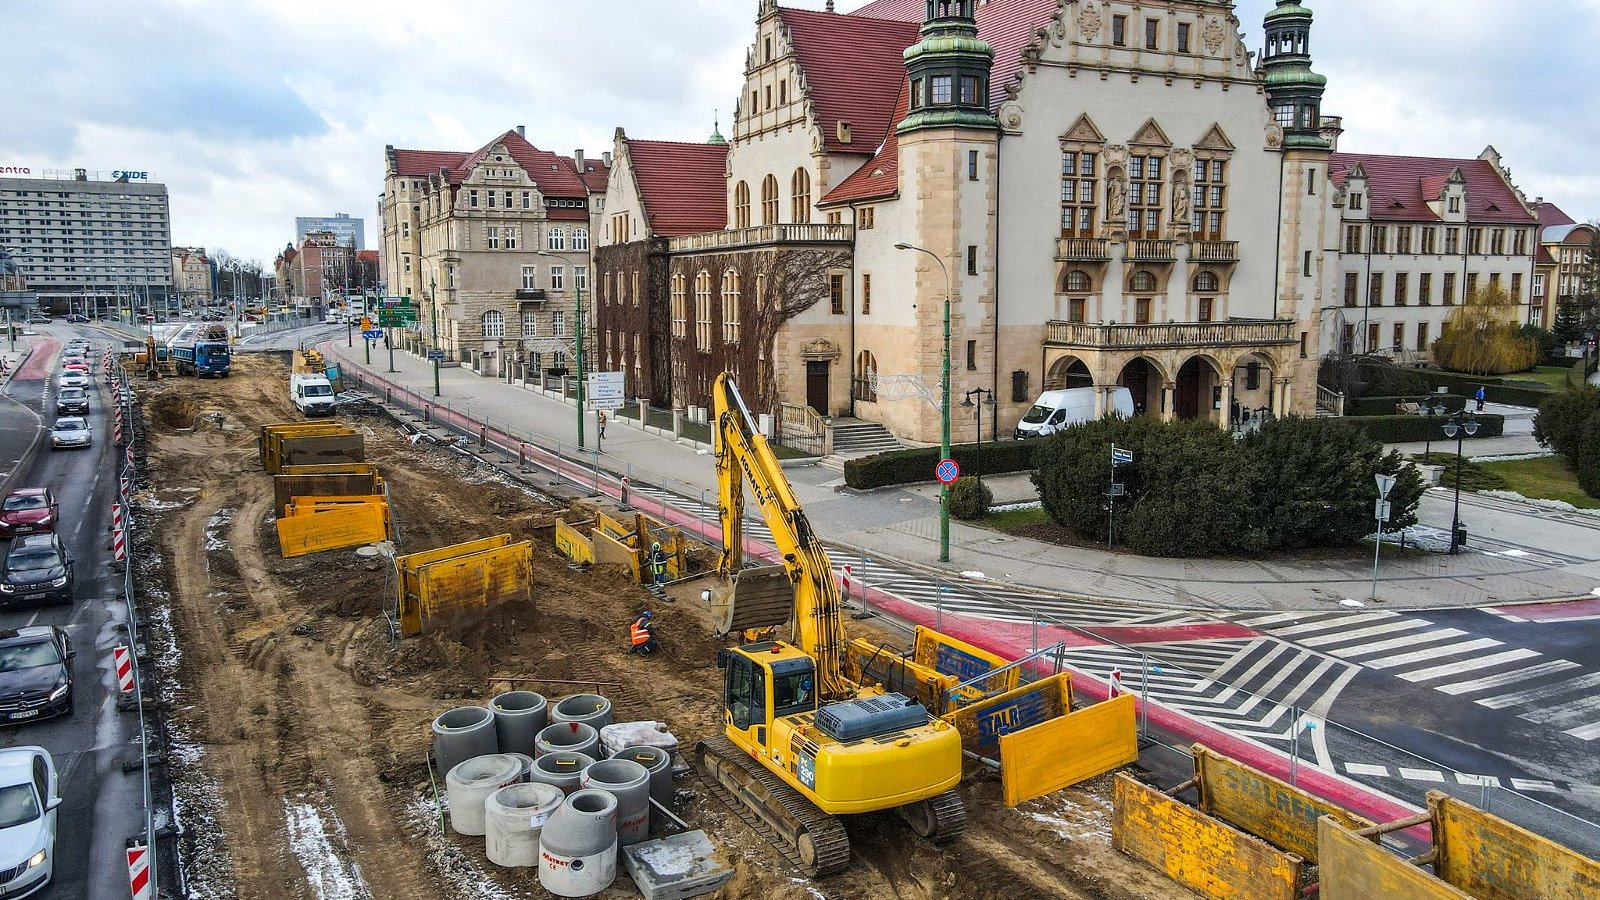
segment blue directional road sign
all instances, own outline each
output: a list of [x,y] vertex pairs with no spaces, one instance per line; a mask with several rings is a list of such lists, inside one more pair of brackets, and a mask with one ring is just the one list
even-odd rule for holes
[[1126,465],[1133,463],[1133,453],[1130,449],[1119,448],[1113,445],[1111,451],[1112,461],[1114,465]]
[[386,333],[381,329],[374,329],[363,331],[363,337],[368,340],[382,340]]
[[948,485],[956,481],[959,477],[959,467],[956,461],[952,459],[944,459],[937,464],[935,473],[938,480],[942,483]]
[[429,350],[427,356],[430,361],[435,361],[442,362],[446,356],[443,350]]

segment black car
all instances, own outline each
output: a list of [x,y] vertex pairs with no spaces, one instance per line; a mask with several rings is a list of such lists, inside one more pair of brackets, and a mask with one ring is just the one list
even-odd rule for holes
[[0,606],[40,602],[70,603],[73,598],[74,579],[71,559],[58,535],[52,532],[19,536],[14,540],[0,565]]
[[0,630],[0,722],[16,722],[71,714],[73,710],[73,688],[69,661],[76,655],[65,632],[54,626],[31,626],[18,629]]
[[58,392],[56,402],[57,415],[87,415],[89,411],[89,398],[87,393],[82,387],[63,387]]

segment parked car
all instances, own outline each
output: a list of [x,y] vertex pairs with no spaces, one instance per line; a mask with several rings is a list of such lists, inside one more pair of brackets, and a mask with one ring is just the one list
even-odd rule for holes
[[75,414],[84,415],[89,414],[89,399],[86,390],[81,387],[63,387],[57,392],[56,407],[57,416]]
[[57,810],[61,803],[56,769],[49,751],[37,746],[22,746],[0,750],[0,880],[0,894],[9,899],[30,896],[53,880]]
[[[68,635],[58,627],[46,625],[0,630],[0,721],[11,722],[70,715],[74,707],[70,660],[75,656]],[[0,896],[6,896],[0,886]]]
[[92,445],[91,429],[87,419],[80,417],[59,417],[51,429],[51,449],[87,448]]
[[50,316],[40,313],[36,313],[29,316],[28,321],[31,324],[52,324],[53,320]]
[[180,311],[180,317],[185,318],[191,318],[195,315],[192,309],[186,308]]
[[[1095,397],[1096,388],[1083,387],[1043,392],[1015,428],[1014,436],[1019,440],[1053,434],[1074,424],[1091,421],[1096,418]],[[1130,419],[1136,412],[1131,392],[1126,386],[1112,389],[1109,399],[1108,412]]]
[[80,324],[87,323],[90,321],[87,316],[79,313],[73,313],[66,316],[66,321],[70,323]]
[[0,606],[44,602],[69,603],[73,600],[74,580],[73,563],[58,534],[52,532],[19,536],[13,541],[0,565]]
[[19,535],[53,530],[57,521],[58,503],[50,488],[35,487],[17,489],[10,492],[0,504],[0,535],[11,537]]

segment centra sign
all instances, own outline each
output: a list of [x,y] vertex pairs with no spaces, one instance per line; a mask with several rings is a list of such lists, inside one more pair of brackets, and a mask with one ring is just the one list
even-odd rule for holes
[[0,174],[11,175],[31,175],[31,168],[23,166],[0,166]]

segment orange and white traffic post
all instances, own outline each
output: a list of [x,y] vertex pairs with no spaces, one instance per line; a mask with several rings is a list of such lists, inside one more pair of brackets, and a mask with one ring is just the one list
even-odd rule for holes
[[131,895],[132,900],[151,900],[154,892],[150,879],[149,848],[138,843],[128,847],[126,851]]
[[125,645],[117,645],[113,651],[113,659],[119,686],[119,691],[124,694],[132,694],[136,688],[136,684],[134,676],[130,648]]

